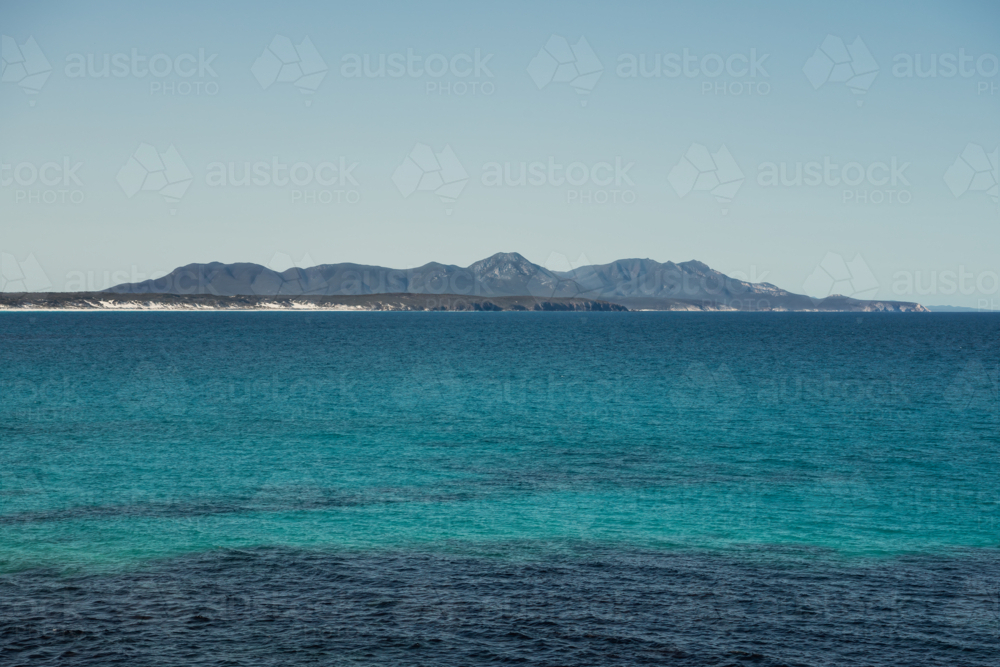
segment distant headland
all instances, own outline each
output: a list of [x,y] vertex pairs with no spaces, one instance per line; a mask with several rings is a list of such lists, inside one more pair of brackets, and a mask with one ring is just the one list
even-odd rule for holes
[[753,283],[731,278],[697,261],[660,263],[649,259],[624,259],[606,264],[582,266],[568,271],[554,271],[528,261],[518,253],[499,253],[465,267],[432,262],[418,268],[402,269],[347,263],[292,268],[279,272],[254,263],[213,263],[185,265],[158,279],[117,285],[102,292],[0,294],[1,310],[277,310],[439,310],[614,311],[637,310],[676,311],[769,311],[930,312],[919,303],[882,300],[862,300],[836,294],[820,298],[793,293],[768,283]]

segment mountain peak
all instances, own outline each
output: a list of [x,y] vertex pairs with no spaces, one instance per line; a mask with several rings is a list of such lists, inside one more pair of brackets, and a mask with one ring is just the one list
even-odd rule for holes
[[711,271],[712,269],[707,265],[697,260],[690,260],[685,262],[680,263],[679,265],[687,268],[702,272]]
[[503,262],[519,264],[532,263],[519,253],[515,252],[498,252],[491,256],[479,261],[482,262],[499,263]]
[[467,268],[479,276],[492,275],[499,278],[513,275],[532,276],[539,272],[546,272],[542,268],[534,264],[518,253],[514,252],[506,253],[501,252],[474,263]]

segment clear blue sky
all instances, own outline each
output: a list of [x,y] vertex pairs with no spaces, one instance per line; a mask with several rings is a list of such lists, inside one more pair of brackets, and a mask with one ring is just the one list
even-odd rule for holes
[[[0,7],[6,69],[0,89],[0,243],[8,285],[32,255],[54,289],[104,288],[130,274],[139,279],[191,262],[359,262],[408,267],[434,260],[464,265],[497,251],[518,251],[537,263],[646,257],[662,261],[698,259],[720,270],[799,291],[829,253],[849,264],[859,255],[872,274],[861,287],[883,298],[912,298],[925,303],[1000,307],[1000,209],[990,188],[1000,136],[1000,3],[983,1],[941,2],[600,3],[202,2],[7,2]],[[143,143],[154,149],[151,165],[173,145],[183,165],[165,158],[171,175],[160,182],[127,164]],[[262,184],[219,184],[230,162],[239,181],[248,162]],[[531,165],[541,185],[517,184],[522,162]],[[793,184],[799,163],[820,182]],[[299,184],[275,185],[296,162]],[[731,186],[712,194],[712,174],[720,174]],[[966,273],[963,287],[948,288],[949,274]],[[437,160],[446,176],[421,176]],[[789,185],[768,185],[783,166]]]

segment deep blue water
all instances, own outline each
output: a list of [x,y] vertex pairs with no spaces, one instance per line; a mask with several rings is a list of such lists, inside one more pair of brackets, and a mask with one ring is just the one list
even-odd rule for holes
[[0,663],[23,664],[590,664],[995,665],[1000,654],[1000,317],[987,314],[639,313],[97,313],[0,313]]

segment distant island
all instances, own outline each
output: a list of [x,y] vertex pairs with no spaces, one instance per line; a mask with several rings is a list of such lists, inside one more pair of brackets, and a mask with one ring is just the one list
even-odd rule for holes
[[123,310],[376,310],[459,311],[463,310],[582,311],[759,311],[930,312],[919,303],[881,300],[860,300],[838,295],[817,298],[789,292],[769,283],[752,283],[732,278],[697,261],[660,263],[649,259],[624,259],[606,264],[582,266],[568,271],[553,271],[533,263],[517,253],[499,253],[465,267],[434,263],[410,269],[343,263],[276,271],[254,263],[187,264],[158,279],[117,285],[102,292],[0,294],[0,310]]

